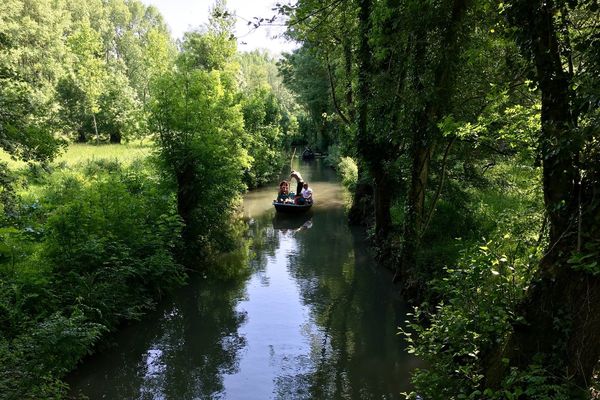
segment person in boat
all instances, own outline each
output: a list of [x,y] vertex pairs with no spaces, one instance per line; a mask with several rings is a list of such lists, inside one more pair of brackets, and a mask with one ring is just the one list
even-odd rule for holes
[[298,203],[299,204],[312,204],[312,189],[308,186],[308,182],[304,182],[302,189],[300,193],[302,197],[300,199]]
[[296,179],[297,183],[294,199],[296,203],[301,197],[301,192],[303,188],[304,182],[302,178],[302,177],[298,171],[292,170],[291,173],[291,178]]
[[286,203],[290,201],[289,185],[287,181],[286,182],[285,180],[280,182],[278,195],[276,201],[278,203]]

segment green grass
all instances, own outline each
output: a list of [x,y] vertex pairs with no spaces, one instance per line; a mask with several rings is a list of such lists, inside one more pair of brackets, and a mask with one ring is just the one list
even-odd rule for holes
[[[136,160],[142,159],[151,154],[154,147],[151,143],[130,143],[126,144],[104,144],[100,145],[86,144],[71,144],[51,163],[55,165],[62,165],[70,167],[90,161],[103,159],[106,160],[116,160],[126,165],[129,165]],[[7,163],[10,169],[16,170],[25,167],[26,163],[11,159],[9,155],[3,151],[0,151],[0,161]]]
[[102,159],[117,160],[124,164],[128,165],[136,160],[145,158],[150,155],[153,149],[153,144],[136,144],[114,144],[98,145],[82,144],[71,144],[64,153],[59,156],[55,161],[57,163],[65,163],[69,166],[73,166],[77,164],[81,164],[89,161]]

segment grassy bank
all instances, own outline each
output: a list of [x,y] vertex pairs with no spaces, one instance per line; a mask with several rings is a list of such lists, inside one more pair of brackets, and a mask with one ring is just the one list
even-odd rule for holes
[[[55,166],[67,166],[71,167],[91,161],[105,160],[116,161],[125,165],[130,165],[133,161],[143,159],[152,153],[154,146],[149,142],[133,142],[124,144],[103,144],[99,145],[70,143],[51,164]],[[5,162],[11,170],[16,170],[21,169],[27,166],[25,162],[12,159],[6,152],[0,150],[0,162]]]
[[66,387],[60,378],[77,365],[79,360],[91,351],[104,334],[115,329],[121,321],[139,318],[167,293],[185,282],[184,268],[175,258],[180,241],[182,225],[179,218],[173,193],[160,183],[159,174],[153,165],[144,161],[152,149],[149,145],[72,145],[49,168],[29,167],[12,162],[11,166],[18,169],[16,187],[18,195],[5,207],[0,233],[0,399],[56,399],[65,397]]

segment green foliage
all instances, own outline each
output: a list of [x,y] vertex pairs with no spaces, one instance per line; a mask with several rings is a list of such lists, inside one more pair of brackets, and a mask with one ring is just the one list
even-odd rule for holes
[[270,90],[264,88],[253,91],[244,96],[241,103],[247,140],[246,147],[252,159],[250,168],[245,171],[244,181],[250,189],[270,182],[282,168],[283,162],[282,152],[283,138],[280,125],[281,117],[281,109],[274,95]]
[[325,165],[326,165],[333,168],[337,168],[339,163],[340,163],[342,158],[342,154],[340,145],[336,144],[334,144],[328,147],[327,155],[324,160]]
[[236,61],[240,66],[241,75],[239,84],[241,91],[240,95],[249,154],[252,158],[252,165],[245,173],[244,181],[249,188],[257,187],[271,181],[280,170],[284,162],[283,155],[283,148],[291,143],[298,130],[298,126],[296,114],[300,113],[299,107],[290,91],[284,86],[282,78],[279,76],[276,61],[265,52],[254,51],[249,53],[242,53],[237,55]]
[[[74,134],[78,140],[85,141],[96,132],[93,119],[101,125],[107,139],[130,135],[135,127],[137,135],[148,133],[144,130],[147,116],[144,112],[144,106],[150,98],[149,83],[152,78],[170,67],[175,56],[174,47],[162,18],[155,8],[143,6],[142,2],[118,0],[108,2],[76,0],[67,2],[48,0],[10,0],[3,3],[0,9],[0,109],[0,141],[3,148],[11,153],[13,147],[25,154],[32,151],[43,154],[55,133],[62,133],[68,135]],[[7,142],[23,144],[7,146]]]
[[9,342],[0,337],[0,389],[5,399],[61,399],[66,395],[67,385],[56,378],[70,371],[77,362],[84,356],[90,353],[90,349],[105,330],[104,326],[89,321],[77,307],[70,316],[64,316],[58,311],[33,326],[30,331],[22,334]]
[[49,219],[46,227],[48,231],[41,256],[51,262],[54,278],[66,290],[62,293],[65,307],[78,300],[100,315],[100,321],[109,326],[114,324],[116,316],[114,311],[118,309],[120,318],[137,318],[146,307],[152,306],[147,300],[161,295],[163,291],[182,284],[183,276],[179,266],[173,262],[172,255],[177,240],[180,223],[172,203],[150,185],[147,176],[133,169],[126,171],[113,170],[109,163],[109,170],[88,169],[87,174],[87,184],[83,184],[74,177],[68,176],[52,185],[57,192],[49,194],[47,198],[58,200],[60,205]]
[[[14,158],[29,161],[47,161],[53,158],[60,148],[60,142],[53,138],[57,128],[53,120],[54,113],[51,102],[52,92],[55,76],[60,73],[60,66],[51,58],[62,52],[63,46],[55,35],[59,34],[59,19],[54,13],[46,14],[52,8],[49,2],[43,1],[26,8],[22,1],[12,0],[3,3],[0,10],[0,147]],[[41,64],[45,67],[43,74],[39,71]],[[23,20],[29,21],[24,26],[20,25]]]
[[[433,223],[445,231],[450,230],[461,238],[447,245],[445,260],[456,259],[449,267],[444,267],[442,273],[433,271],[428,274],[431,296],[440,300],[434,307],[423,303],[411,316],[410,328],[404,332],[410,343],[409,350],[427,362],[428,367],[416,371],[413,377],[417,393],[430,399],[499,399],[518,398],[519,394],[539,399],[560,398],[563,389],[551,383],[547,372],[534,366],[525,371],[513,370],[500,391],[492,391],[485,388],[483,379],[484,369],[495,346],[509,334],[511,323],[518,321],[517,306],[522,300],[535,273],[545,245],[543,239],[543,207],[536,170],[526,167],[504,163],[491,167],[484,177],[484,184],[464,179],[462,187],[456,188],[462,201],[448,197],[441,204]],[[444,249],[442,239],[431,232],[425,240],[432,240],[438,249],[424,252],[423,257],[430,257]],[[456,207],[465,208],[462,218],[457,214]],[[490,239],[477,243],[476,238],[484,235]],[[457,251],[457,256],[449,257]]]
[[155,86],[156,98],[152,105],[152,125],[157,132],[158,157],[161,167],[176,188],[178,212],[185,224],[184,237],[187,243],[186,252],[195,257],[203,257],[213,249],[226,249],[232,245],[230,239],[223,233],[245,187],[242,183],[242,172],[252,164],[247,151],[242,108],[236,101],[232,71],[229,65],[223,71],[198,68],[186,61],[198,50],[192,47],[188,52],[182,53],[177,69],[159,78]]
[[183,51],[179,59],[179,63],[185,65],[186,68],[197,68],[207,70],[224,70],[228,65],[236,53],[237,49],[237,43],[233,31],[235,23],[235,18],[226,8],[226,4],[224,0],[216,0],[215,5],[211,8],[210,13],[209,23],[203,30],[188,32],[185,33],[181,46]]
[[326,149],[331,143],[331,130],[327,121],[327,114],[333,112],[329,101],[330,95],[329,83],[326,70],[316,57],[312,49],[304,46],[290,54],[285,54],[283,59],[279,63],[279,69],[285,83],[298,97],[298,102],[303,105],[307,112],[304,122],[300,124],[300,132],[305,142],[314,147]]
[[[456,267],[444,269],[444,275],[431,282],[432,289],[445,299],[430,310],[427,303],[415,308],[409,330],[403,332],[409,341],[409,352],[415,354],[426,361],[429,367],[415,371],[413,378],[417,391],[426,398],[443,399],[518,398],[518,392],[543,393],[548,397],[526,397],[531,398],[553,398],[554,388],[544,389],[543,371],[537,370],[535,374],[542,375],[537,382],[529,373],[512,376],[505,383],[506,387],[499,394],[488,391],[483,397],[483,368],[490,351],[508,332],[510,324],[518,318],[514,311],[517,304],[523,297],[541,253],[540,248],[530,241],[523,243],[520,231],[487,241],[475,249],[464,249]],[[524,380],[528,380],[528,387],[521,386]],[[428,321],[426,326],[422,321]]]
[[348,157],[342,157],[339,162],[337,166],[339,172],[342,178],[342,183],[346,188],[352,192],[355,190],[358,179],[358,167],[356,163],[352,158]]
[[107,87],[104,92],[100,97],[99,102],[101,111],[98,114],[98,118],[97,127],[100,135],[104,138],[108,137],[111,143],[121,143],[122,139],[126,141],[137,139],[141,139],[148,135],[146,116],[143,111],[140,102],[136,96],[125,75],[118,73],[112,73],[105,83]]
[[64,385],[58,379],[71,370],[82,357],[88,354],[104,332],[114,329],[120,321],[139,317],[167,292],[183,284],[185,277],[182,267],[173,260],[182,227],[173,196],[162,190],[154,173],[140,164],[125,168],[115,161],[90,162],[81,170],[56,172],[46,177],[47,185],[25,197],[12,226],[0,229],[0,377],[0,386],[9,398],[59,398],[64,392]]
[[103,83],[107,77],[102,58],[102,44],[100,34],[91,28],[90,22],[84,19],[75,31],[68,39],[68,45],[75,59],[73,73],[70,78],[77,89],[84,94],[84,103],[83,107],[85,111],[92,114],[96,114],[100,111],[99,98],[103,90]]

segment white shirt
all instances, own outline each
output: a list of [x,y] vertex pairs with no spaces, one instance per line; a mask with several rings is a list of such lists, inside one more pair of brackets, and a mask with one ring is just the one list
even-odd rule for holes
[[308,199],[312,197],[312,193],[313,193],[311,188],[309,187],[305,189],[305,188],[302,189],[301,194],[304,199]]

